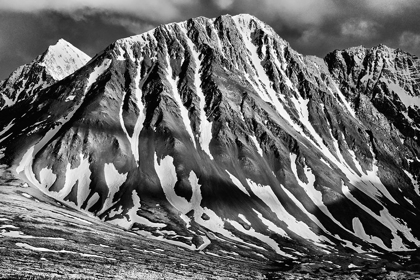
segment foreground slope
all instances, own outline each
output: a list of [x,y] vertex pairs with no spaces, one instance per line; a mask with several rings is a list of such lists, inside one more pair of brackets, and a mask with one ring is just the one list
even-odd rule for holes
[[0,279],[162,279],[207,279],[211,277],[215,279],[264,279],[268,266],[262,262],[240,257],[235,259],[223,258],[191,252],[172,245],[139,237],[129,232],[103,222],[96,218],[87,216],[63,205],[48,197],[37,189],[33,188],[14,178],[7,170],[3,170],[4,166],[0,166]]
[[[8,130],[9,136],[1,141],[6,155],[4,161],[15,165],[14,169],[19,176],[52,197],[75,208],[84,210],[139,234],[199,251],[238,252],[252,257],[284,260],[316,255],[358,252],[361,258],[370,258],[364,252],[411,251],[420,245],[419,208],[419,140],[413,123],[410,130],[402,130],[376,103],[377,98],[391,107],[407,95],[415,104],[406,106],[407,115],[414,123],[419,112],[417,87],[399,88],[392,100],[384,94],[372,96],[372,88],[355,86],[349,77],[356,65],[342,63],[337,51],[323,60],[298,54],[268,26],[250,15],[221,16],[215,19],[197,18],[184,22],[165,25],[143,34],[120,40],[111,45],[73,75],[43,90],[23,117]],[[399,74],[400,68],[395,69],[399,84],[417,77],[419,68],[410,66],[410,75]],[[418,65],[418,59],[406,54],[407,65]],[[379,64],[378,56],[372,56],[373,65]],[[389,80],[381,80],[383,88],[390,85]],[[375,81],[375,73],[365,81]]]

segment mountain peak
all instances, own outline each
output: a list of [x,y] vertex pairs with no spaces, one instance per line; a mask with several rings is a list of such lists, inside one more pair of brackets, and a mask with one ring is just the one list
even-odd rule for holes
[[40,65],[46,67],[47,72],[56,80],[60,80],[71,74],[81,67],[85,65],[90,59],[90,57],[64,39],[59,39],[55,45],[49,46],[45,53],[37,59]]
[[[240,14],[232,16],[230,16],[234,19],[241,19],[246,21],[250,21],[253,20],[259,22],[263,22],[256,17],[250,14],[242,13],[244,14]],[[226,15],[229,16],[231,15]]]
[[0,108],[10,107],[19,101],[25,100],[27,97],[35,98],[34,93],[49,86],[58,81],[70,75],[83,66],[90,60],[90,57],[63,39],[59,39],[56,44],[49,46],[45,52],[30,63],[18,67],[7,79],[0,83]]

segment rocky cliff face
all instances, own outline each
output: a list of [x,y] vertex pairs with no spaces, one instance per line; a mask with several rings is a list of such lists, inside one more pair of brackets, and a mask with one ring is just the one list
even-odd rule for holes
[[119,40],[107,48],[74,74],[41,90],[24,115],[10,125],[0,143],[5,150],[5,161],[13,165],[17,174],[52,197],[76,208],[93,213],[102,219],[134,231],[139,234],[195,250],[206,251],[229,256],[229,252],[278,260],[351,251],[360,253],[369,252],[409,251],[420,246],[420,229],[418,222],[420,195],[418,179],[420,169],[418,127],[420,98],[418,89],[419,61],[417,57],[381,46],[371,49],[358,48],[329,54],[325,60],[299,55],[267,25],[250,15],[221,16],[215,19],[199,18],[163,26],[143,34]]
[[[363,122],[374,134],[375,138],[381,137],[388,139],[395,138],[398,134],[403,147],[384,147],[398,165],[402,165],[411,170],[413,174],[418,174],[414,159],[418,158],[420,153],[419,144],[420,120],[419,116],[420,100],[419,95],[420,63],[418,58],[402,51],[391,49],[383,45],[370,49],[359,47],[343,51],[336,51],[328,55],[325,60],[333,77],[339,82],[340,88],[344,94],[354,105],[359,117]],[[414,163],[414,169],[410,169],[411,163]]]

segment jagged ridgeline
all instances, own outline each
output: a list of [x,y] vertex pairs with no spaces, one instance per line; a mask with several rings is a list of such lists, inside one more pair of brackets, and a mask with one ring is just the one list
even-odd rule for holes
[[420,138],[420,63],[418,58],[402,51],[380,46],[370,49],[360,47],[328,54],[325,59],[304,56],[296,52],[267,25],[248,14],[207,19],[203,17],[161,26],[143,34],[116,41],[88,62],[87,56],[62,41],[46,55],[19,69],[7,80],[0,84],[2,100],[0,143],[5,153],[4,161],[12,165],[16,173],[27,182],[67,205],[93,213],[102,219],[142,234],[194,250],[219,249],[225,252],[241,251],[272,259],[298,258],[303,255],[345,252],[404,251],[415,249],[420,245],[419,207]]

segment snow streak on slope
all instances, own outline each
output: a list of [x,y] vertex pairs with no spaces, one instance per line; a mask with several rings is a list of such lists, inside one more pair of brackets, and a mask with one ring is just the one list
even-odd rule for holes
[[192,132],[191,125],[189,117],[189,113],[188,111],[183,104],[180,94],[178,90],[178,81],[179,77],[176,77],[175,81],[172,77],[172,72],[173,74],[172,68],[170,64],[170,58],[168,53],[167,58],[167,62],[168,66],[167,73],[167,79],[170,85],[170,89],[169,89],[172,94],[172,96],[177,104],[180,111],[182,120],[187,131],[195,148],[196,148],[195,139]]
[[236,177],[226,170],[226,171],[228,174],[233,183],[243,192],[247,195],[250,196],[249,192],[247,190],[240,181]]
[[260,220],[268,227],[268,229],[277,234],[285,238],[291,239],[290,238],[286,232],[281,228],[279,227],[269,220],[263,217],[263,215],[254,209],[252,209],[257,215]]
[[[342,103],[347,110],[352,116],[354,119],[358,119],[356,117],[356,114],[354,110],[347,101],[345,97],[341,91],[338,87],[335,81],[332,81],[335,89],[338,95],[339,96]],[[331,89],[329,88],[328,88],[331,93],[332,93]]]
[[386,250],[388,249],[385,245],[381,239],[375,236],[369,235],[366,234],[362,223],[359,218],[355,217],[352,222],[354,232],[355,232],[357,236],[358,236],[364,240],[374,243],[380,247]]
[[138,166],[139,163],[139,139],[141,131],[143,127],[143,124],[146,118],[144,110],[145,110],[145,107],[142,100],[142,92],[140,86],[140,80],[141,70],[139,65],[137,75],[135,81],[135,90],[136,104],[139,111],[139,116],[137,120],[135,125],[134,130],[131,141],[131,146],[134,157]]
[[251,134],[249,137],[252,141],[256,147],[257,150],[261,157],[265,156],[263,154],[263,150],[262,150],[260,145],[256,137],[255,136],[251,136]]

